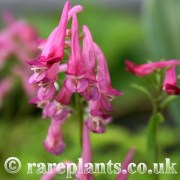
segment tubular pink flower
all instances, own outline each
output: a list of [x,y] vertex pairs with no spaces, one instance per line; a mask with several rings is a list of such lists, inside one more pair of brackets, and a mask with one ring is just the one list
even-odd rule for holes
[[[90,101],[89,103],[89,107],[90,111],[89,114],[89,118],[86,122],[86,124],[90,131],[94,132],[95,133],[104,133],[105,131],[104,123],[105,124],[107,124],[108,119],[109,121],[110,115],[109,116],[108,112],[105,108],[104,110],[104,106],[102,106],[101,97],[99,97],[98,100],[94,101]],[[112,108],[108,100],[107,102],[109,106],[109,110],[112,110]]]
[[64,44],[66,33],[66,29],[68,22],[68,13],[71,5],[69,1],[66,1],[65,5],[64,6],[60,21],[58,27],[52,32],[48,38],[48,39],[45,45],[40,57],[40,61],[44,61],[49,63],[53,63],[61,61],[64,55]]
[[[134,149],[131,149],[125,159],[122,165],[122,169],[121,167],[122,170],[127,170],[127,172],[128,172],[127,167],[128,169],[128,166],[132,161],[135,151]],[[116,180],[127,180],[128,178],[128,174],[129,173],[124,174],[121,172],[117,175]]]
[[107,63],[107,62],[103,53],[100,48],[99,48],[97,44],[94,43],[94,47],[98,63],[97,74],[98,85],[101,92],[111,99],[116,96],[122,95],[123,93],[117,90],[111,86],[111,81],[108,68]]
[[84,66],[86,70],[86,72],[85,77],[92,80],[92,81],[96,81],[95,70],[96,63],[95,59],[94,44],[92,36],[90,31],[88,27],[87,26],[83,26],[83,30],[84,36],[83,41],[82,58],[83,58]]
[[176,72],[175,65],[173,65],[167,69],[164,82],[163,85],[163,89],[167,94],[174,95],[180,95],[180,88],[179,88],[175,85],[177,84],[176,80],[177,82],[176,76]]
[[148,75],[152,73],[157,69],[161,69],[169,66],[175,65],[179,65],[180,63],[180,61],[176,60],[163,61],[157,62],[153,62],[141,65],[137,65],[134,63],[128,60],[125,61],[126,69],[126,70],[138,76],[143,76]]
[[180,60],[172,60],[156,62],[149,63],[141,65],[137,65],[130,61],[126,60],[125,62],[127,71],[131,72],[134,74],[138,76],[145,76],[150,74],[154,72],[155,70],[160,69],[167,68],[165,75],[165,77],[163,85],[163,89],[167,94],[174,95],[179,95],[180,93],[180,88],[177,87],[176,71],[175,69],[177,65],[180,65]]
[[91,100],[95,101],[98,97],[99,95],[99,91],[97,86],[97,82],[95,74],[95,64],[96,66],[95,57],[94,48],[92,36],[90,31],[87,26],[83,26],[84,37],[83,42],[82,57],[84,62],[85,70],[86,68],[85,78],[88,80],[89,84],[88,86],[81,94],[87,101]]
[[65,81],[65,84],[64,84],[67,89],[73,93],[76,92],[80,93],[86,89],[88,85],[88,82],[84,76],[85,72],[84,67],[84,62],[82,61],[82,57],[80,45],[78,31],[78,24],[76,15],[73,15],[72,25],[71,48],[71,52],[70,57],[68,61],[67,68],[67,74],[68,76]]
[[[83,127],[83,131],[82,148],[82,152],[81,157],[83,161],[83,168],[85,164],[92,162],[92,150],[91,145],[89,132],[85,124]],[[94,179],[92,175],[93,174],[87,173],[86,174],[84,167],[82,170],[82,168],[79,164],[78,169],[76,175],[76,180],[92,180]]]
[[61,131],[62,121],[57,121],[52,119],[51,122],[48,132],[47,136],[43,144],[44,144],[45,149],[49,152],[55,155],[59,155],[64,151],[65,145],[62,139],[62,133]]

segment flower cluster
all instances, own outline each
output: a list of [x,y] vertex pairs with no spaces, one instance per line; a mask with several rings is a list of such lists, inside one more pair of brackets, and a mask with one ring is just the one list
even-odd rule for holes
[[178,87],[177,86],[176,66],[180,65],[180,60],[170,60],[166,61],[152,62],[145,64],[141,65],[137,65],[132,62],[128,60],[125,61],[127,71],[128,71],[138,76],[145,76],[151,74],[157,70],[160,69],[165,69],[165,76],[164,81],[162,87],[162,88],[167,94],[172,95],[180,95],[180,88]]
[[[42,52],[35,60],[29,62],[31,68],[34,72],[28,82],[37,84],[39,88],[37,92],[37,96],[30,101],[43,109],[42,116],[43,118],[47,117],[51,117],[51,123],[46,140],[44,142],[45,147],[50,153],[58,155],[63,151],[65,146],[62,139],[61,130],[61,125],[67,118],[71,112],[70,108],[69,108],[73,94],[78,93],[85,99],[88,105],[88,117],[85,123],[89,130],[96,133],[104,133],[104,125],[109,121],[110,117],[109,113],[113,110],[110,102],[113,98],[122,94],[123,93],[111,87],[111,81],[105,56],[99,47],[93,40],[91,33],[87,26],[84,25],[82,29],[82,35],[80,35],[77,17],[77,14],[83,10],[83,6],[79,5],[72,7],[70,2],[66,0],[62,13],[59,24],[51,33],[47,39],[42,41],[40,45]],[[62,84],[59,83],[59,73],[63,73],[65,77]],[[71,19],[72,19],[69,29],[68,26]]]
[[[24,90],[29,97],[30,97],[34,96],[35,92],[35,88],[27,82],[28,78],[29,77],[31,72],[28,67],[26,61],[34,57],[38,52],[37,33],[35,29],[27,23],[25,21],[21,20],[16,21],[14,17],[9,13],[5,12],[3,17],[6,24],[6,27],[0,30],[0,71],[3,72],[6,68],[8,65],[8,63],[11,63],[10,70],[7,75],[3,75],[1,80],[0,81],[0,100],[2,103],[2,100],[7,93],[9,91],[10,91],[15,79],[14,77],[18,76],[21,80],[23,84]],[[17,61],[14,60],[10,62],[11,58],[15,58]]]

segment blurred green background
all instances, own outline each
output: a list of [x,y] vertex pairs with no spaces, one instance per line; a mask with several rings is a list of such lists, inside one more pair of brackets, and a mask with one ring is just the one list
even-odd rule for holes
[[[78,15],[79,19],[80,25],[87,24],[91,30],[94,39],[101,47],[107,58],[114,87],[125,92],[125,95],[118,98],[113,102],[114,110],[113,115],[113,122],[107,126],[107,130],[105,134],[101,135],[91,133],[94,162],[107,162],[111,159],[114,162],[122,162],[131,147],[136,149],[135,156],[133,161],[137,163],[142,162],[148,163],[148,158],[146,152],[146,130],[149,116],[151,112],[151,107],[146,97],[138,91],[129,86],[133,83],[145,84],[145,79],[136,77],[125,71],[124,59],[130,59],[137,63],[144,63],[148,60],[156,61],[162,59],[180,59],[180,0],[145,0],[141,2],[136,10],[119,8],[115,6],[101,6],[95,1],[78,1],[72,1],[73,4],[81,3],[84,7],[84,11]],[[5,180],[17,179],[18,180],[31,179],[36,180],[42,176],[35,173],[31,175],[27,175],[26,162],[62,162],[65,160],[70,160],[76,163],[81,153],[79,141],[78,124],[75,115],[65,123],[63,129],[66,146],[66,150],[61,156],[57,157],[50,154],[44,150],[42,143],[45,138],[50,120],[41,120],[41,111],[28,104],[28,99],[22,90],[21,83],[17,81],[16,85],[8,95],[0,110],[0,179]],[[168,109],[164,112],[166,119],[160,126],[158,130],[158,145],[160,149],[160,162],[164,162],[164,158],[171,158],[171,161],[180,164],[180,118],[180,96],[176,101],[172,103]],[[23,18],[37,28],[41,37],[45,39],[58,23],[61,10],[61,5],[59,5],[58,10],[50,11],[33,11],[33,9],[15,11],[15,15],[19,18]],[[23,165],[21,171],[16,174],[10,175],[4,171],[3,163],[7,158],[12,156],[18,157],[21,160]],[[153,175],[141,174],[129,175],[129,180],[137,180],[142,179],[153,180]],[[115,175],[97,174],[94,179],[103,180],[113,180]],[[179,180],[180,176],[178,175],[160,175],[160,179],[165,180]],[[58,176],[54,179],[66,179],[62,176]],[[179,165],[176,169],[180,169]]]

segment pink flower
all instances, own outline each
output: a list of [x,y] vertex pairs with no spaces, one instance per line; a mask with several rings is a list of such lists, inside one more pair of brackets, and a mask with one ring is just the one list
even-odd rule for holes
[[84,66],[86,70],[85,77],[88,81],[89,85],[88,86],[81,94],[87,101],[91,100],[93,101],[97,100],[98,96],[99,96],[99,92],[97,84],[96,76],[95,71],[96,67],[95,69],[96,64],[95,57],[94,46],[92,36],[90,31],[87,26],[83,26],[84,37],[83,41],[82,58],[83,62],[84,60]]
[[180,95],[180,88],[179,88],[175,85],[177,84],[176,80],[177,82],[176,76],[176,72],[175,65],[173,65],[167,69],[164,82],[163,85],[163,89],[167,94],[174,95]]
[[[82,148],[82,152],[81,157],[83,161],[83,167],[85,166],[84,165],[88,163],[91,163],[92,161],[92,154],[91,145],[89,132],[86,126],[84,125],[83,129],[83,133]],[[76,175],[76,179],[79,180],[92,180],[94,179],[92,175],[93,174],[87,173],[86,173],[84,168],[83,168],[79,165],[78,168]]]
[[58,121],[62,121],[66,119],[69,113],[68,109],[64,106],[61,105],[61,104],[54,100],[54,102],[49,102],[46,107],[45,106],[43,113],[44,111],[44,115],[45,114],[52,119]]
[[60,21],[58,27],[52,32],[48,38],[48,39],[42,52],[39,58],[41,62],[42,61],[50,63],[53,63],[61,61],[64,55],[64,44],[66,33],[66,29],[68,22],[68,14],[70,7],[70,2],[68,1],[67,0],[64,6]]
[[56,121],[58,120],[51,119],[51,124],[50,124],[47,136],[44,142],[44,146],[47,151],[55,155],[59,155],[64,151],[65,147],[65,145],[62,138],[61,125],[62,127],[62,121],[60,120]]
[[47,68],[45,64],[37,60],[33,61],[28,61],[28,64],[32,66],[31,69],[31,70],[35,71],[34,72],[29,79],[29,83],[37,83],[44,79],[46,75],[47,71],[48,68]]
[[166,61],[154,62],[141,65],[139,65],[139,66],[130,61],[126,60],[125,62],[126,66],[126,69],[131,72],[138,76],[143,76],[148,75],[152,73],[156,70],[158,69],[167,68],[165,75],[165,79],[163,85],[163,89],[167,94],[174,95],[179,95],[180,93],[180,88],[179,88],[176,86],[177,82],[176,75],[176,71],[175,69],[177,65],[180,65],[180,61],[178,60],[172,60]]
[[89,108],[90,110],[89,114],[89,118],[86,122],[86,124],[90,131],[94,132],[95,133],[104,133],[105,131],[104,123],[105,125],[106,123],[110,117],[110,116],[107,111],[105,111],[103,106],[102,105],[100,101],[101,99],[99,96],[98,100],[94,101],[90,101],[89,104]]
[[56,91],[55,84],[55,82],[57,79],[59,71],[59,63],[56,63],[52,65],[46,72],[46,74],[43,80],[39,85],[40,87],[38,91],[37,95],[40,100],[47,100],[51,99],[54,95]]
[[82,59],[82,55],[80,45],[78,31],[78,24],[76,15],[73,15],[72,23],[72,27],[71,32],[72,30],[71,43],[71,52],[70,57],[68,61],[67,68],[67,76],[68,76],[65,81],[65,84],[64,84],[66,88],[67,89],[73,93],[76,92],[80,93],[81,92],[85,90],[88,86],[88,82],[84,76],[85,76],[84,63]]
[[[48,73],[48,69],[55,63],[59,68],[59,64],[58,66],[57,63],[61,61],[64,55],[64,53],[65,43],[64,43],[66,35],[66,31],[68,20],[68,14],[70,7],[70,3],[71,2],[67,1],[63,9],[62,15],[59,23],[58,27],[55,28],[49,36],[46,42],[44,43],[42,52],[40,56],[36,60],[28,62],[32,67],[32,70],[34,70],[34,74],[30,77],[29,82],[31,83],[35,83],[39,82],[45,78],[47,78],[48,79],[50,77],[46,77]],[[50,72],[52,72],[51,69]]]
[[148,75],[152,73],[157,69],[161,69],[172,65],[179,65],[180,63],[180,61],[176,60],[163,61],[157,62],[152,62],[145,64],[141,65],[137,65],[134,63],[128,60],[125,61],[126,66],[126,70],[138,76],[143,76]]
[[[129,164],[131,163],[134,155],[134,151],[135,153],[134,149],[131,149],[129,152],[122,165],[122,168],[120,169],[128,171],[128,169],[127,169]],[[117,175],[116,180],[127,180],[128,178],[128,173],[124,174],[123,175],[122,171]]]
[[96,55],[98,61],[97,78],[98,82],[99,90],[110,99],[114,98],[115,97],[123,94],[123,93],[117,90],[111,86],[111,79],[109,73],[107,62],[103,53],[100,48],[99,48],[97,44],[94,43],[94,47]]
[[95,53],[97,60],[97,72],[96,77],[97,81],[98,93],[98,98],[94,101],[90,101],[89,104],[90,113],[89,114],[89,118],[86,123],[87,127],[93,132],[98,133],[104,133],[105,131],[104,125],[110,117],[108,113],[112,111],[112,107],[110,102],[114,97],[124,94],[111,86],[111,81],[107,64],[105,57],[103,53],[99,47],[94,42],[94,47]]

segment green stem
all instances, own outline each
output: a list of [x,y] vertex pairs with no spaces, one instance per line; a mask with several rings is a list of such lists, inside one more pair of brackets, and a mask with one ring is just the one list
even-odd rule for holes
[[[151,162],[151,163],[155,163],[158,162],[158,154],[157,139],[157,134],[158,118],[158,114],[153,114],[155,115],[152,115],[149,121],[148,128],[147,144],[148,150],[148,155]],[[155,174],[155,180],[158,180],[158,174]]]
[[81,98],[79,94],[76,94],[76,102],[77,114],[77,118],[79,122],[80,134],[80,143],[82,147],[82,140],[83,126],[83,112],[84,106]]
[[[154,163],[158,163],[159,157],[158,147],[157,134],[158,130],[158,126],[163,120],[164,119],[162,114],[161,111],[161,103],[163,99],[164,99],[161,85],[163,80],[162,81],[162,76],[159,74],[157,74],[157,87],[157,92],[158,96],[153,99],[152,103],[153,111],[149,121],[148,128],[147,144],[148,152],[149,157],[151,162]],[[154,174],[154,179],[157,180],[159,179],[159,175],[158,174]]]

